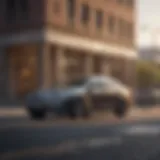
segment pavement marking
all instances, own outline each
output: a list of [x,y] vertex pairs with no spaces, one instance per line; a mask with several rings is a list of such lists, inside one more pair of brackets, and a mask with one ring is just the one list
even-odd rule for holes
[[98,148],[96,147],[100,148],[98,147],[109,145],[107,146],[112,145],[117,145],[122,143],[122,138],[120,137],[109,137],[111,138],[107,137],[109,138],[101,138],[97,139],[99,138],[95,139],[92,139],[87,142],[87,144],[88,144],[90,148]]
[[135,136],[133,135],[156,135],[160,134],[160,127],[159,126],[155,126],[143,125],[135,125],[137,126],[133,126],[128,128],[124,130],[125,134],[131,135]]
[[123,141],[121,137],[101,137],[97,138],[92,138],[80,140],[81,141],[73,140],[61,143],[56,146],[40,147],[33,147],[25,150],[21,150],[4,153],[0,158],[0,160],[11,160],[20,158],[24,158],[28,156],[41,156],[46,155],[44,156],[55,155],[61,155],[67,153],[75,153],[89,148],[92,149],[98,148],[106,146],[116,145],[120,145],[124,142]]

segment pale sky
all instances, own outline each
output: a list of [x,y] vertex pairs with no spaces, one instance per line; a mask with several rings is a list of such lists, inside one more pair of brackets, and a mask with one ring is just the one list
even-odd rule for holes
[[[137,44],[141,46],[146,45],[150,45],[155,44],[155,43],[160,45],[160,32],[158,34],[157,30],[159,29],[159,32],[160,30],[160,0],[137,0]],[[156,36],[153,35],[157,35],[157,39]],[[156,29],[156,34],[155,32]]]

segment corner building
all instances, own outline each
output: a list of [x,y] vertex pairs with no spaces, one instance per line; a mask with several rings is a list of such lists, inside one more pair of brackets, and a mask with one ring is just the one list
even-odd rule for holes
[[100,73],[112,75],[131,87],[135,87],[135,66],[137,55],[134,42],[135,28],[135,0],[0,0],[0,58],[1,64],[0,85],[1,91],[0,95],[1,99],[13,100],[15,101],[21,98],[29,91],[31,91],[37,88],[48,88],[54,85],[62,85],[75,78],[82,77],[88,75],[96,74]]

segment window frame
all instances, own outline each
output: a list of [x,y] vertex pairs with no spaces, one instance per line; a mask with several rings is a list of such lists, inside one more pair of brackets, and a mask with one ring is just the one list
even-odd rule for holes
[[81,22],[85,25],[89,24],[90,16],[90,8],[88,4],[87,3],[83,3],[82,5],[81,3]]
[[74,0],[67,0],[67,15],[70,21],[73,21],[75,17],[76,5],[76,1]]
[[96,23],[96,28],[100,29],[101,28],[103,27],[103,20],[104,14],[102,10],[98,9],[98,11],[97,9],[95,13],[96,15],[96,21],[95,19]]
[[[29,18],[29,1],[27,0],[7,0],[6,3],[6,12],[7,20],[10,24],[11,20],[13,22],[14,20],[14,22],[18,20],[19,20],[19,18],[22,20],[28,20]],[[13,2],[11,3],[15,5],[11,7],[11,6],[9,7],[10,2]]]
[[109,34],[114,34],[115,33],[116,25],[116,17],[115,16],[110,14],[110,15],[107,16],[107,22],[108,30]]

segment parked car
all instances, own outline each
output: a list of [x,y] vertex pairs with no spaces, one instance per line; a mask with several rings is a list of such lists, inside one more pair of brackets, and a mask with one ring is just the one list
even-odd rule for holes
[[105,108],[109,108],[115,115],[119,117],[123,117],[127,112],[129,108],[132,104],[132,92],[123,84],[119,81],[111,77],[107,76],[92,76],[85,78],[81,79],[71,82],[67,87],[61,88],[60,87],[43,90],[39,90],[29,94],[26,99],[26,106],[28,111],[32,118],[41,118],[39,119],[45,118],[47,112],[53,112],[59,114],[68,114],[72,118],[81,117],[89,117],[93,110]]

